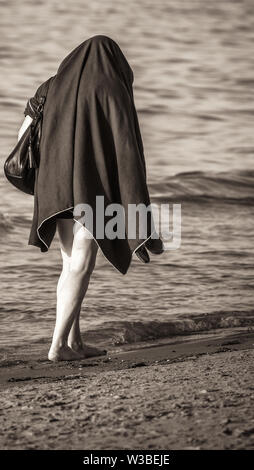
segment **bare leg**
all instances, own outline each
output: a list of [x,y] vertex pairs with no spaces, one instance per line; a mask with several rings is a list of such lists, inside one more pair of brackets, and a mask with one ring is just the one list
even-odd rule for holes
[[[76,315],[71,328],[68,338],[68,346],[74,351],[80,355],[85,358],[103,355],[107,353],[107,351],[103,349],[104,350],[83,343],[80,330],[80,315],[81,305]],[[82,249],[82,242],[86,239],[87,233],[85,229],[81,228],[76,238],[75,236],[75,241],[77,241],[77,244],[80,243],[80,249]],[[95,251],[95,258],[97,253],[98,249],[96,242],[93,240],[89,240],[93,245]],[[94,258],[94,265],[96,259]]]
[[[70,360],[77,359],[84,356],[84,355],[71,349],[68,345],[68,338],[73,325],[72,340],[74,337],[74,332],[79,332],[79,336],[75,339],[81,339],[79,328],[77,325],[81,306],[89,284],[90,278],[94,268],[98,248],[96,242],[92,239],[87,238],[87,231],[82,225],[73,237],[73,221],[70,219],[65,220],[61,219],[58,228],[62,255],[63,257],[63,269],[58,283],[57,296],[57,310],[56,323],[51,347],[48,356],[50,360]],[[77,322],[75,328],[73,322]],[[89,355],[89,351],[87,351],[87,356]]]
[[[62,286],[70,270],[71,258],[73,242],[73,221],[64,219],[59,219],[57,225],[60,244],[60,248],[63,262],[63,266],[61,274],[58,281],[57,290],[57,298],[59,299]],[[76,344],[82,345],[82,341],[79,322],[80,320],[80,308],[75,317],[69,333],[68,340],[68,346],[74,349],[78,349],[73,347],[73,345]]]

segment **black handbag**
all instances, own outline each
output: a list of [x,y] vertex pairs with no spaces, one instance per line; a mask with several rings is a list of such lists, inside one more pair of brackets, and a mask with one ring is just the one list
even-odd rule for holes
[[5,162],[4,167],[4,172],[6,177],[10,183],[23,192],[32,195],[34,194],[35,175],[35,171],[39,166],[40,155],[39,153],[42,122],[43,109],[46,98],[46,93],[39,98],[36,108],[31,102],[33,100],[29,100],[28,103],[31,108],[34,117],[31,123],[15,146]]

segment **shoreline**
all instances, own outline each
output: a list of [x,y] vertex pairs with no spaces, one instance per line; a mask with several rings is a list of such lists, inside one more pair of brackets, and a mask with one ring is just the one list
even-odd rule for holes
[[138,345],[134,350],[128,345],[120,351],[112,351],[106,356],[78,361],[53,363],[40,357],[29,359],[27,355],[18,358],[17,354],[1,362],[1,406],[2,422],[0,432],[0,449],[89,449],[101,450],[117,449],[254,449],[254,388],[251,373],[254,356],[254,332],[236,330],[177,338],[164,339],[161,344]]
[[48,348],[44,345],[40,345],[33,343],[24,346],[17,350],[7,353],[5,359],[0,360],[0,390],[14,384],[36,381],[47,381],[47,379],[61,379],[65,376],[71,376],[72,371],[79,374],[81,369],[92,372],[102,372],[110,370],[121,370],[126,368],[143,367],[154,364],[167,362],[171,363],[180,361],[189,358],[193,356],[198,357],[203,355],[235,350],[250,349],[254,348],[254,331],[246,328],[238,328],[236,329],[216,330],[183,336],[179,336],[143,343],[145,342],[127,344],[117,347],[108,348],[108,352],[107,356],[96,357],[74,361],[62,361],[54,363],[47,359]]

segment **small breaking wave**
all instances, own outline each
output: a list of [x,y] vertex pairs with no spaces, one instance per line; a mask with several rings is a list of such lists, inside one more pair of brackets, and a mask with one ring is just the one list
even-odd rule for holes
[[207,314],[202,314],[191,317],[183,316],[176,318],[170,318],[166,320],[136,321],[124,321],[106,322],[100,327],[92,330],[88,330],[84,337],[87,341],[95,342],[101,344],[117,346],[121,345],[138,343],[140,342],[155,341],[164,338],[171,338],[175,336],[185,335],[209,331],[210,330],[240,327],[250,327],[254,326],[254,309],[249,311],[215,312]]
[[228,172],[221,172],[217,173],[196,171],[192,172],[186,172],[177,174],[171,177],[149,185],[151,196],[154,199],[162,201],[181,202],[186,201],[199,203],[216,202],[232,203],[254,205],[254,171],[250,170],[248,171]]

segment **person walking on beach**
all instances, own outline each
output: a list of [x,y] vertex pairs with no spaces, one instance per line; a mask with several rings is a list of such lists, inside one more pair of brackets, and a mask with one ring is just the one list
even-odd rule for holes
[[[52,361],[71,360],[106,354],[107,351],[83,344],[79,324],[81,306],[95,265],[98,247],[107,259],[122,275],[127,273],[134,251],[142,262],[149,262],[149,256],[145,246],[154,254],[163,253],[163,244],[159,238],[152,238],[155,233],[151,212],[147,211],[145,223],[147,233],[141,238],[138,226],[133,237],[105,237],[106,224],[114,220],[114,213],[106,210],[104,215],[98,207],[98,197],[102,198],[106,208],[113,204],[120,205],[123,210],[122,222],[127,223],[128,204],[150,206],[150,199],[146,181],[146,168],[142,140],[134,101],[132,85],[134,78],[133,71],[117,43],[107,36],[97,35],[86,40],[72,51],[61,63],[56,74],[41,85],[27,104],[25,111],[25,119],[19,133],[19,139],[30,124],[42,96],[46,95],[43,113],[42,132],[40,142],[40,160],[35,179],[33,219],[28,244],[39,247],[42,252],[48,251],[56,231],[58,232],[63,265],[57,288],[56,322],[48,359]],[[81,209],[90,206],[93,216],[89,224]],[[98,228],[99,222],[103,230],[103,236]]]

